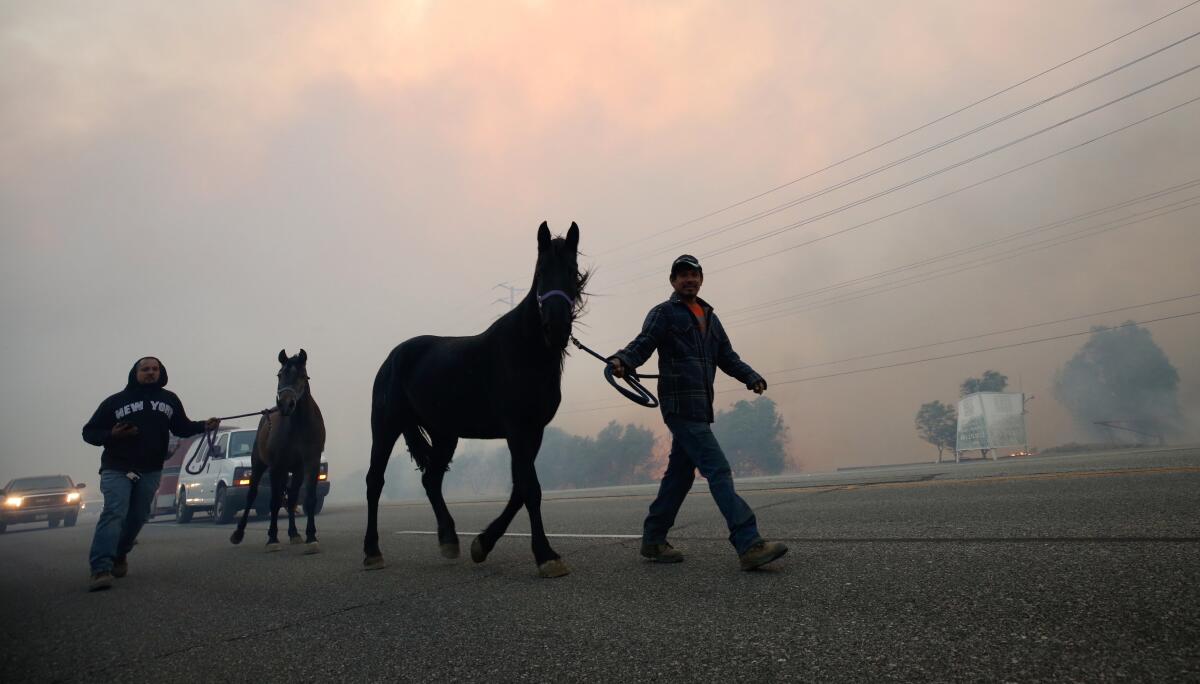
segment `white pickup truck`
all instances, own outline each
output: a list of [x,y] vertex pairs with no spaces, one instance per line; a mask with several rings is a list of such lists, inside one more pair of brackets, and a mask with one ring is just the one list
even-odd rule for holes
[[[231,522],[244,509],[251,477],[251,455],[257,430],[222,426],[215,442],[215,449],[210,451],[208,443],[204,438],[197,439],[184,451],[175,492],[175,514],[177,523],[189,523],[196,511],[209,511],[216,522],[223,524]],[[330,489],[327,461],[323,458],[320,465],[316,506],[314,511],[309,511],[306,502],[306,484],[301,486],[299,498],[304,505],[305,514],[318,514]],[[264,473],[255,502],[255,509],[260,514],[268,514],[271,488],[269,473]]]

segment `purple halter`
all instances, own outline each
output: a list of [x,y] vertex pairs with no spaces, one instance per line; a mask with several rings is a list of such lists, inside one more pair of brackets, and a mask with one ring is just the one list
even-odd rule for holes
[[553,290],[537,296],[537,301],[539,306],[546,300],[552,297],[558,296],[564,298],[574,308],[574,299],[568,295],[565,291],[559,290]]

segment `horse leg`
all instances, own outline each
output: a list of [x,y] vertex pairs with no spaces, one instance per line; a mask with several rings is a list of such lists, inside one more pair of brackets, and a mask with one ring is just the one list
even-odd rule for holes
[[509,500],[500,515],[488,525],[483,532],[476,536],[471,545],[471,557],[474,562],[479,563],[483,562],[505,532],[512,520],[523,505],[523,499],[520,492],[516,486],[514,477],[513,489]]
[[252,509],[257,495],[262,474],[266,470],[266,466],[258,459],[252,460],[252,469],[250,485],[244,510],[235,530],[231,535],[230,540],[233,544],[240,544],[244,537],[244,532],[247,522],[249,511]]
[[519,453],[514,451],[514,470],[525,494],[524,504],[529,515],[532,541],[532,548],[538,567],[540,576],[546,578],[563,577],[571,572],[570,568],[551,547],[545,533],[540,510],[541,498],[541,490],[534,465],[534,460],[537,452],[536,448],[531,451]]
[[305,472],[307,482],[306,503],[308,510],[306,529],[306,545],[305,554],[319,553],[320,550],[316,536],[316,526],[315,521],[318,496],[317,490],[320,467],[320,457],[318,453],[315,458],[311,459]]
[[299,505],[299,490],[303,481],[303,474],[301,469],[297,469],[292,474],[288,484],[286,492],[287,496],[286,504],[288,515],[289,530],[288,528],[289,542],[292,544],[298,544],[303,543],[303,537],[299,534],[295,519],[296,515],[296,510]]
[[442,491],[442,483],[458,441],[456,437],[432,436],[433,453],[430,464],[422,475],[422,484],[436,516],[440,551],[443,557],[451,559],[458,558],[460,554],[460,548],[454,521],[445,502]]
[[367,527],[364,539],[364,552],[365,556],[363,564],[366,569],[375,569],[384,567],[384,561],[378,542],[378,530],[377,526],[378,504],[384,484],[384,476],[392,450],[401,433],[401,429],[397,422],[385,420],[372,420],[372,446],[369,470],[366,476],[367,502]]
[[270,521],[268,532],[267,551],[277,551],[281,549],[278,538],[278,513],[282,502],[287,472],[281,468],[270,467],[271,485],[270,514]]

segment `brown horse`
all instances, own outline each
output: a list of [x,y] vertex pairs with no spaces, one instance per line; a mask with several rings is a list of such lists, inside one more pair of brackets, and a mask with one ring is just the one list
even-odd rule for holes
[[269,471],[271,490],[270,510],[271,514],[267,545],[267,551],[277,551],[281,548],[277,535],[278,510],[286,487],[290,543],[301,543],[295,520],[300,483],[307,483],[307,498],[308,518],[305,537],[306,553],[319,553],[315,523],[318,477],[326,436],[322,414],[312,395],[306,368],[307,354],[302,348],[298,355],[289,358],[283,349],[279,353],[280,368],[276,399],[277,411],[264,415],[260,421],[252,454],[252,470],[250,486],[243,514],[230,538],[232,544],[239,544],[243,538],[249,512],[253,506],[262,474]]

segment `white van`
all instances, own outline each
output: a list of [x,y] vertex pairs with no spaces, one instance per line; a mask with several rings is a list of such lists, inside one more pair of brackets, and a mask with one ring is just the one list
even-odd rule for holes
[[[232,522],[245,506],[252,470],[251,455],[257,430],[222,425],[215,440],[215,449],[210,450],[208,441],[201,436],[188,446],[183,454],[175,495],[176,523],[188,523],[196,511],[209,511],[215,521],[222,524]],[[305,515],[319,513],[330,488],[327,461],[322,457],[318,479],[316,510],[309,512],[306,502],[304,506]],[[255,502],[255,509],[260,515],[269,513],[271,487],[269,473],[264,473]],[[306,483],[301,486],[299,498],[302,503],[306,501]]]

